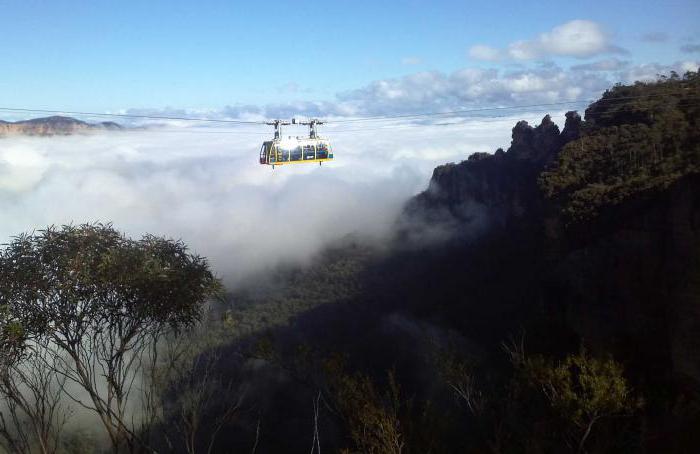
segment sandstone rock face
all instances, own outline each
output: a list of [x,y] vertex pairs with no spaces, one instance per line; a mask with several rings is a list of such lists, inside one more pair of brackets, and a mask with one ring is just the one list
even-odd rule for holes
[[551,160],[558,152],[561,148],[560,132],[558,126],[552,122],[550,116],[546,115],[542,120],[539,126],[532,128],[527,122],[523,121],[518,122],[512,131],[512,142],[508,152],[516,159],[527,161],[538,164],[544,164]]
[[565,125],[560,137],[561,142],[562,140],[562,145],[579,138],[581,134],[580,133],[581,128],[582,120],[580,116],[576,111],[570,111],[566,113]]
[[116,123],[112,122],[90,123],[84,122],[70,117],[52,116],[53,117],[40,118],[29,120],[13,122],[0,121],[0,136],[20,135],[39,136],[68,135],[86,133],[97,131],[112,130],[119,130],[123,128]]
[[458,164],[446,164],[435,169],[427,190],[410,201],[400,222],[400,226],[408,236],[418,237],[425,233],[421,229],[430,230],[439,229],[450,235],[474,234],[488,227],[504,226],[526,215],[539,213],[542,205],[542,197],[537,186],[537,176],[558,154],[566,143],[578,138],[581,119],[577,112],[569,112],[563,133],[547,114],[536,128],[523,121],[518,122],[513,129],[511,145],[507,151],[500,149],[493,154],[477,153]]
[[[477,294],[480,306],[455,297],[457,313],[468,313],[470,319],[484,319],[497,324],[500,316],[514,318],[524,314],[543,323],[564,327],[594,350],[608,352],[625,363],[645,386],[655,389],[673,389],[673,393],[695,395],[700,388],[700,190],[700,174],[689,173],[666,187],[634,193],[615,204],[604,207],[597,217],[573,226],[564,224],[556,200],[546,199],[538,187],[538,177],[557,157],[566,144],[581,137],[582,119],[576,112],[568,112],[562,132],[546,116],[536,128],[520,121],[513,129],[511,146],[507,151],[499,150],[492,155],[477,154],[458,164],[446,164],[435,169],[428,188],[407,204],[400,226],[408,242],[440,233],[446,247],[444,263],[448,263],[464,276],[478,271],[480,276],[471,283],[467,277],[459,278],[468,295]],[[498,317],[483,308],[492,308]],[[479,264],[469,269],[472,260]]]

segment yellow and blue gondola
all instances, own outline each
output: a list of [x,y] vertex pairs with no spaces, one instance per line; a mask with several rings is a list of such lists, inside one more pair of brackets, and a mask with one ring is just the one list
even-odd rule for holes
[[260,152],[260,164],[272,166],[301,163],[311,163],[318,162],[320,166],[324,161],[333,160],[333,151],[329,140],[319,137],[316,132],[316,125],[323,123],[317,120],[312,120],[308,122],[297,122],[293,119],[291,124],[298,124],[309,125],[310,129],[310,133],[309,137],[293,137],[281,138],[281,125],[290,124],[290,123],[277,120],[268,124],[275,125],[275,138],[270,141],[265,141],[262,146]]

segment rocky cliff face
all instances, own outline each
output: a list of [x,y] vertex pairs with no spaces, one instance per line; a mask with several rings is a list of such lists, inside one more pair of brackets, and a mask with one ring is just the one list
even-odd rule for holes
[[652,193],[642,192],[602,211],[598,218],[572,226],[564,226],[554,201],[546,198],[538,186],[538,176],[553,164],[565,145],[581,138],[582,120],[576,112],[569,112],[562,133],[547,115],[535,128],[522,121],[513,128],[511,145],[507,151],[498,150],[493,154],[475,154],[459,164],[448,164],[436,168],[427,190],[416,197],[407,205],[401,225],[408,240],[421,237],[443,226],[440,232],[454,239],[463,234],[488,232],[492,235],[506,235],[523,243],[541,242],[539,251],[548,268],[541,271],[542,280],[532,285],[558,289],[543,297],[553,311],[564,311],[567,321],[582,337],[593,341],[645,345],[645,351],[672,370],[700,383],[700,356],[694,354],[700,347],[700,200],[700,175],[688,175],[662,191]]
[[407,206],[400,224],[403,233],[411,238],[435,237],[437,232],[446,235],[468,235],[477,234],[487,228],[505,227],[526,217],[539,214],[542,210],[543,198],[537,184],[537,175],[555,159],[565,144],[578,138],[580,133],[581,117],[575,112],[567,112],[565,128],[561,132],[548,115],[543,118],[539,126],[533,127],[524,121],[518,122],[512,130],[512,143],[506,152],[499,148],[493,155],[478,152],[459,164],[446,164],[435,169],[427,190],[413,199]]
[[108,130],[119,130],[123,128],[116,123],[112,122],[88,123],[70,117],[52,116],[53,117],[39,118],[30,120],[11,122],[0,121],[0,136],[19,135],[44,136],[77,134]]
[[[607,209],[595,220],[567,228],[562,222],[554,207],[536,191],[536,174],[529,173],[530,181],[515,175],[518,167],[507,161],[507,153],[485,157],[476,157],[457,165],[453,164],[436,169],[429,189],[408,204],[407,213],[423,235],[436,222],[447,223],[453,229],[450,234],[474,230],[488,216],[488,227],[478,232],[491,237],[483,243],[484,255],[509,257],[514,270],[505,266],[481,272],[480,276],[500,276],[496,282],[499,287],[529,275],[528,289],[522,295],[535,295],[546,318],[558,318],[589,344],[614,353],[655,375],[647,379],[691,382],[700,390],[700,296],[700,175],[688,175],[663,191],[640,195]],[[479,207],[482,218],[465,216],[465,207]],[[532,153],[523,147],[528,156],[546,157],[545,153]],[[497,291],[483,287],[484,294]],[[522,307],[530,305],[532,301],[522,301]]]
[[[646,116],[647,105],[635,106],[598,102],[591,123],[570,112],[562,133],[546,116],[536,128],[520,121],[514,128],[509,150],[471,156],[464,162],[436,167],[427,190],[407,204],[401,223],[403,241],[418,241],[438,231],[446,247],[415,273],[424,281],[431,280],[431,292],[419,294],[422,300],[440,301],[441,310],[465,332],[476,333],[482,324],[484,336],[502,337],[519,326],[528,330],[530,344],[545,350],[570,342],[568,349],[582,343],[600,354],[609,353],[624,363],[634,387],[642,389],[648,401],[649,420],[668,425],[658,428],[660,446],[671,446],[687,421],[700,421],[700,248],[700,184],[697,117],[682,98],[668,100],[654,96],[655,110],[686,120],[673,123],[660,116]],[[417,288],[409,287],[399,298],[410,301]],[[570,215],[575,209],[588,215],[577,217]],[[439,289],[448,287],[460,288],[447,293]],[[639,91],[653,89],[640,84]]]

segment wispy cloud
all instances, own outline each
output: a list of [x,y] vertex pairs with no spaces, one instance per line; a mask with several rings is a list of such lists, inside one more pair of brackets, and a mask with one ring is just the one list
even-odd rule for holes
[[640,38],[642,41],[652,43],[663,43],[669,41],[669,36],[666,32],[653,31],[655,32],[650,32],[642,34]]
[[[660,75],[675,71],[681,74],[698,69],[698,61],[692,59],[671,64],[650,63],[638,65],[615,58],[608,58],[564,68],[550,61],[501,69],[466,68],[449,73],[434,71],[423,71],[396,78],[376,80],[362,87],[337,94],[335,99],[320,101],[299,101],[264,105],[240,104],[208,109],[126,109],[116,113],[257,121],[271,118],[318,117],[329,119],[347,117],[450,111],[477,108],[594,99],[616,82],[653,81]],[[155,126],[165,124],[184,127],[186,121],[151,121],[137,120],[130,122],[125,119],[120,121],[130,124]]]
[[504,56],[503,52],[493,47],[485,45],[479,44],[471,47],[468,52],[469,56],[476,59],[480,60],[489,61],[496,61],[501,60]]
[[409,56],[408,57],[404,57],[401,61],[402,65],[410,66],[422,64],[422,59],[418,57],[414,56]]
[[680,50],[685,53],[700,53],[700,44],[688,44],[681,46]]
[[614,83],[654,80],[659,74],[667,74],[672,70],[682,73],[697,66],[696,62],[678,62],[671,65],[651,64],[633,66],[627,62],[615,59],[608,59],[564,69],[552,63],[531,68],[514,70],[467,68],[447,74],[435,71],[414,73],[405,77],[375,81],[362,88],[339,94],[337,105],[343,106],[357,114],[379,114],[455,110],[487,106],[544,103],[596,98]]
[[614,58],[606,59],[584,64],[575,65],[570,68],[575,71],[618,71],[623,70],[630,67],[630,62],[621,60]]

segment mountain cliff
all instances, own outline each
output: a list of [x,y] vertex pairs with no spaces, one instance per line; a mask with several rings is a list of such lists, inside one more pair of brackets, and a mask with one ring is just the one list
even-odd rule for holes
[[[613,87],[587,109],[584,122],[572,111],[561,134],[546,116],[535,129],[522,121],[513,128],[511,148],[491,155],[473,155],[462,163],[437,167],[427,190],[409,202],[401,220],[402,240],[414,245],[426,260],[401,279],[409,283],[419,275],[430,293],[410,284],[391,297],[420,308],[420,312],[436,315],[480,343],[496,342],[509,332],[526,329],[533,349],[553,352],[582,342],[599,353],[606,352],[625,362],[631,382],[645,394],[647,423],[654,426],[646,446],[652,450],[681,450],[697,442],[689,428],[700,421],[700,205],[700,110],[695,100],[700,93],[700,79],[696,72],[651,83]],[[438,229],[442,233],[443,252],[426,254],[423,238]],[[433,308],[419,301],[433,301]]]
[[[587,109],[584,122],[575,112],[568,112],[562,133],[547,115],[535,129],[522,120],[513,128],[511,147],[505,152],[499,149],[492,155],[480,153],[459,164],[449,164],[436,168],[427,190],[411,201],[406,211],[408,225],[421,222],[420,216],[428,215],[428,220],[466,221],[476,206],[491,221],[507,222],[526,214],[531,217],[543,216],[539,209],[556,207],[567,224],[596,219],[598,212],[631,198],[667,188],[682,177],[700,171],[700,106],[696,101],[700,88],[700,82],[696,76],[675,77],[652,84],[638,83],[631,86],[619,85],[608,91]],[[415,213],[419,218],[409,218]]]
[[0,136],[17,135],[43,136],[64,135],[87,133],[96,131],[115,130],[123,129],[119,124],[112,122],[89,123],[69,117],[57,116],[48,117],[14,122],[8,122],[0,120]]
[[[666,372],[679,379],[689,379],[700,386],[700,323],[700,130],[698,105],[691,100],[700,93],[700,79],[696,74],[649,84],[615,87],[587,109],[584,122],[575,112],[569,112],[562,133],[547,115],[535,129],[521,121],[513,128],[511,148],[488,155],[476,154],[459,164],[450,164],[436,168],[427,190],[409,202],[400,224],[409,238],[420,238],[422,230],[441,222],[450,226],[450,235],[443,238],[453,246],[463,234],[476,235],[471,247],[479,250],[483,243],[494,256],[502,249],[524,267],[540,266],[529,285],[537,295],[538,303],[561,315],[572,330],[585,339],[645,347],[644,353],[657,352]],[[512,279],[504,267],[480,271],[500,276],[499,283]],[[519,257],[516,253],[528,247],[528,257]],[[526,270],[513,269],[515,277]]]
[[411,240],[433,235],[436,229],[449,236],[455,234],[470,235],[487,229],[506,228],[516,222],[521,222],[523,217],[534,218],[542,214],[544,199],[536,180],[541,171],[556,159],[564,145],[579,138],[582,118],[575,112],[567,112],[565,127],[561,132],[548,115],[543,118],[539,126],[533,127],[524,121],[518,122],[512,131],[512,144],[506,152],[499,148],[494,154],[477,153],[458,164],[446,164],[435,169],[427,190],[409,202],[400,221],[402,233]]

